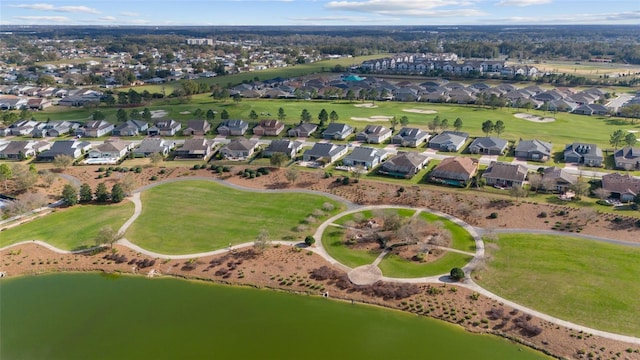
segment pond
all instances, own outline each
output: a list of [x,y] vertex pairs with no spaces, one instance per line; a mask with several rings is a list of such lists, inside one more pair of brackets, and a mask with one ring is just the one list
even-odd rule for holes
[[445,359],[549,359],[543,355],[495,336],[471,334],[454,325],[423,317],[361,304],[353,304],[316,297],[256,289],[225,286],[170,278],[150,279],[140,277],[81,273],[77,274],[58,274],[1,280],[0,285],[0,358],[4,360],[17,359],[172,359],[187,358],[286,359],[402,359],[420,358]]

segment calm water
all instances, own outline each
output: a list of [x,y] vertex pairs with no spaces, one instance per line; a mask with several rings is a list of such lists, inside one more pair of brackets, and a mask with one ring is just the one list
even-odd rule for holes
[[355,305],[319,298],[245,288],[230,287],[173,279],[149,279],[137,277],[90,274],[57,274],[4,280],[0,283],[0,360],[33,359],[225,359],[400,359],[548,359],[542,355],[497,337],[472,335],[455,326],[428,318],[362,305]]

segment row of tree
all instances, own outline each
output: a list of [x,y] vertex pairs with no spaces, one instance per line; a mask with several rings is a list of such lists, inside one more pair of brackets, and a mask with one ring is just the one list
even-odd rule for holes
[[89,203],[94,200],[99,203],[105,203],[109,202],[118,203],[124,200],[127,194],[122,183],[115,183],[112,187],[110,192],[104,182],[97,184],[95,191],[93,191],[88,183],[83,183],[79,189],[70,184],[66,184],[63,188],[62,193],[62,199],[66,206],[73,206],[79,203]]

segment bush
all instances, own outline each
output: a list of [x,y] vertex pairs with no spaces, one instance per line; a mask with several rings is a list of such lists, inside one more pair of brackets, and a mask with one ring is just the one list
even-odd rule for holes
[[198,164],[194,164],[192,169],[195,170],[196,170],[200,169],[200,165]]
[[349,185],[350,181],[350,178],[346,176],[342,179],[342,185]]
[[330,178],[334,175],[330,172],[325,172],[324,174],[324,178]]
[[153,176],[149,179],[152,181],[156,181],[157,180],[157,176],[153,175],[155,176]]
[[105,168],[103,167],[99,167],[97,171],[100,172],[104,172],[105,170]]
[[306,236],[304,241],[307,246],[312,246],[315,242],[315,238],[313,236],[309,235],[307,236]]
[[604,206],[613,206],[613,205],[605,200],[598,200],[597,199],[596,204]]
[[458,267],[451,269],[450,273],[450,277],[455,280],[458,281],[459,281],[465,278],[465,274],[463,270],[460,268],[456,268]]
[[538,216],[540,218],[546,218],[548,216],[546,212],[542,211],[544,212],[539,213]]
[[142,168],[140,167],[136,167],[135,169],[135,173],[140,173],[142,172]]
[[639,228],[640,228],[640,219],[639,219],[635,221],[635,226]]
[[498,213],[494,212],[492,212],[489,216],[490,219],[494,219],[498,218]]
[[161,169],[159,172],[159,174],[165,174],[166,172],[166,170],[165,169]]

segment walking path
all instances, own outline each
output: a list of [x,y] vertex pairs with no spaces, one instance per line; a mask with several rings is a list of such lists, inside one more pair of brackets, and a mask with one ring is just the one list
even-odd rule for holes
[[[322,235],[328,226],[336,226],[335,221],[343,216],[357,212],[378,209],[406,209],[406,206],[383,205],[373,206],[360,206],[333,195],[310,190],[298,189],[286,189],[264,190],[247,188],[217,179],[201,177],[165,180],[136,190],[131,197],[134,207],[134,213],[119,230],[122,235],[138,217],[142,210],[142,203],[140,199],[140,193],[149,188],[165,183],[197,179],[211,181],[240,190],[269,193],[288,192],[300,192],[328,196],[347,205],[347,210],[328,219],[321,224],[313,235],[316,240],[316,247],[306,247],[306,245],[287,241],[273,241],[274,244],[303,247],[323,257],[326,261],[348,273],[351,280],[357,284],[361,282],[370,284],[379,280],[404,283],[452,283],[448,274],[417,278],[395,278],[385,277],[377,266],[384,256],[388,254],[387,249],[380,254],[372,264],[353,269],[339,262],[330,256],[322,245]],[[545,320],[577,331],[581,331],[601,337],[640,345],[640,338],[602,331],[576,324],[551,316],[512,302],[493,293],[481,287],[468,277],[465,281],[454,283],[458,286],[464,287],[514,308]],[[422,208],[418,208],[413,216],[417,216],[421,212],[429,212],[447,219],[462,227],[470,233],[475,240],[476,250],[475,254],[455,249],[444,248],[444,250],[457,252],[474,256],[473,260],[462,269],[469,274],[484,256],[484,244],[480,235],[488,232],[484,229],[473,227],[459,219],[444,213]],[[169,259],[187,259],[210,256],[248,247],[253,246],[252,242],[237,245],[223,249],[200,253],[177,255],[160,254],[141,248],[125,238],[121,238],[117,243],[145,255],[156,258]],[[37,240],[16,243],[0,248],[0,251],[27,243],[35,243],[55,252],[65,254],[81,253],[91,249],[73,251],[61,250],[45,242]],[[545,230],[517,229],[497,229],[492,231],[498,233],[534,233],[560,235],[570,235],[565,233]],[[626,245],[639,246],[638,244],[579,234],[569,234],[572,236],[594,240]]]

